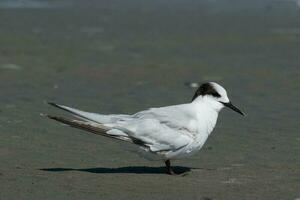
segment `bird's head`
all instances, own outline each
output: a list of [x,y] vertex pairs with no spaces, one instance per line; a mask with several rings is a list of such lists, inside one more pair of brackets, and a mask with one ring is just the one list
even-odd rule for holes
[[218,111],[220,111],[223,107],[227,107],[244,116],[245,114],[238,108],[232,104],[227,95],[227,93],[225,89],[220,85],[214,82],[209,82],[201,85],[197,90],[194,95],[192,99],[192,101],[196,101],[201,100],[206,102],[211,106]]

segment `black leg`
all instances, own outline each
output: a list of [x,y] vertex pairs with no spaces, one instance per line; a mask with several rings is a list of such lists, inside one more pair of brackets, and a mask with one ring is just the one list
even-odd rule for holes
[[174,175],[175,174],[171,167],[171,165],[170,160],[166,160],[165,163],[168,175],[169,174],[170,175]]

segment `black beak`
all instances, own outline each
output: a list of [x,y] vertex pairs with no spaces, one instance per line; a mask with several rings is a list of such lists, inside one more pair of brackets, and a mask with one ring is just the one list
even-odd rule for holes
[[240,114],[244,116],[245,116],[245,115],[240,109],[235,106],[230,102],[226,103],[221,102],[223,105],[227,107]]

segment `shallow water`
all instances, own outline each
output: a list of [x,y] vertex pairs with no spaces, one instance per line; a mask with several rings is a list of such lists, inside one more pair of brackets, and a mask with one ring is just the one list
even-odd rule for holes
[[[234,1],[179,1],[101,1],[74,1],[66,1],[66,6],[34,7],[0,7],[0,190],[0,199],[94,199],[172,199],[176,198],[199,199],[294,199],[300,196],[300,178],[299,91],[300,10],[295,1],[252,1],[246,4]],[[148,162],[129,152],[123,152],[118,143],[63,126],[41,117],[40,113],[64,114],[45,104],[45,101],[54,101],[87,110],[105,113],[133,113],[142,109],[191,101],[193,90],[186,86],[184,82],[217,81],[227,88],[231,100],[248,114],[245,119],[226,109],[221,113],[217,127],[202,150],[192,158],[175,162],[178,170],[192,169],[186,177],[171,177],[163,174],[162,163]],[[52,5],[53,1],[28,1]]]

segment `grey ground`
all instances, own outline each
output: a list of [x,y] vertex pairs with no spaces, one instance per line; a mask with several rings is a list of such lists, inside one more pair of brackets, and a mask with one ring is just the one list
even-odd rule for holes
[[[23,199],[200,199],[206,200],[232,199],[295,199],[300,197],[300,171],[299,98],[300,72],[299,68],[300,36],[300,9],[294,1],[253,1],[244,4],[240,1],[181,1],[100,1],[22,1],[1,1],[0,6],[0,200]],[[174,162],[177,171],[191,170],[187,176],[177,177],[164,174],[163,163],[147,161],[128,151],[123,151],[123,145],[108,139],[70,128],[41,117],[39,113],[64,114],[56,109],[48,106],[44,101],[54,101],[87,110],[105,113],[133,113],[146,108],[182,103],[190,101],[194,91],[183,84],[187,81],[218,81],[226,87],[233,102],[241,107],[248,114],[245,119],[227,109],[221,113],[217,127],[201,151],[191,158]]]

